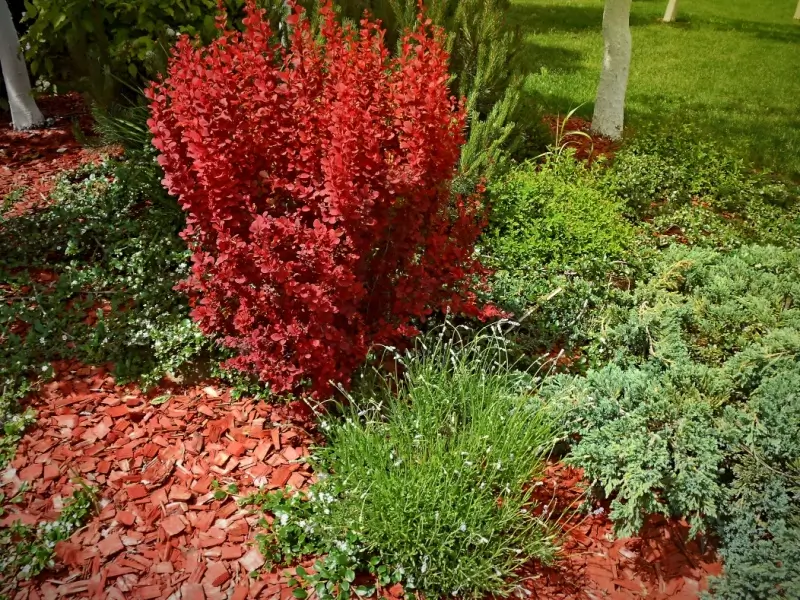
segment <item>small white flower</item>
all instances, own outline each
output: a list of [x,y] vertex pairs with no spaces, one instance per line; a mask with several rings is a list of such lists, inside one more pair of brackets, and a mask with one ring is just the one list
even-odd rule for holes
[[464,522],[462,522],[459,527],[459,529],[461,532],[465,532],[467,528],[466,523]]
[[42,372],[46,372],[48,370],[49,366],[50,365],[43,365],[42,368]]

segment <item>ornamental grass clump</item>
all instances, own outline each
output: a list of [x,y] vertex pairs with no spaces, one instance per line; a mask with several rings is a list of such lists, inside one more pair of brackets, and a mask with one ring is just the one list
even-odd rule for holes
[[314,451],[319,480],[308,494],[309,501],[273,497],[265,506],[275,518],[262,547],[287,549],[282,558],[314,552],[326,556],[315,564],[315,575],[306,582],[322,597],[341,588],[324,587],[340,572],[344,579],[360,571],[372,571],[384,585],[400,580],[408,592],[416,588],[431,598],[446,594],[475,598],[512,592],[518,567],[533,558],[548,560],[555,555],[554,530],[537,514],[530,490],[534,479],[540,473],[555,434],[541,406],[530,392],[536,381],[530,374],[514,370],[496,328],[464,341],[464,330],[448,328],[427,335],[414,351],[397,357],[402,374],[382,375],[377,384],[353,391],[342,419],[328,417],[320,426],[327,438],[326,445]]
[[474,243],[485,222],[485,208],[480,197],[453,195],[451,186],[465,127],[465,107],[448,93],[448,62],[443,31],[421,17],[417,28],[404,34],[397,57],[389,56],[379,24],[364,19],[358,27],[338,24],[330,1],[320,7],[320,35],[316,37],[299,7],[287,21],[292,31],[289,49],[274,45],[264,12],[248,2],[243,33],[226,28],[225,15],[218,16],[219,39],[204,47],[183,36],[174,49],[167,76],[147,90],[151,112],[149,124],[165,175],[164,183],[188,214],[184,236],[193,251],[193,272],[183,285],[194,301],[193,317],[205,333],[212,334],[237,353],[227,366],[259,375],[276,392],[309,392],[322,397],[330,392],[332,381],[346,384],[373,344],[390,343],[418,332],[414,324],[443,308],[472,317],[492,313],[479,307],[470,286],[485,276],[474,255]]

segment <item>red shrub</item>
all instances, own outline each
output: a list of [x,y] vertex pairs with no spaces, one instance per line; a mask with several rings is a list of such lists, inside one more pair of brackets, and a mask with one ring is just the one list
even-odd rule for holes
[[204,48],[184,36],[176,45],[166,78],[148,89],[152,117],[149,123],[165,174],[164,183],[189,214],[184,235],[194,252],[192,274],[184,284],[194,297],[193,315],[204,332],[218,334],[224,344],[239,351],[227,366],[256,373],[276,391],[299,391],[306,383],[317,396],[330,391],[329,381],[346,383],[373,343],[390,343],[417,332],[412,324],[445,307],[465,315],[482,316],[468,285],[486,275],[473,256],[474,243],[485,221],[480,197],[454,198],[449,189],[463,139],[465,110],[448,95],[448,57],[443,48],[444,33],[427,23],[404,37],[399,57],[389,57],[379,25],[363,20],[359,30],[338,25],[329,2],[322,7],[321,44],[298,8],[292,18],[291,51],[271,45],[268,22],[249,0],[244,33],[225,30],[225,16],[217,17],[222,36]]

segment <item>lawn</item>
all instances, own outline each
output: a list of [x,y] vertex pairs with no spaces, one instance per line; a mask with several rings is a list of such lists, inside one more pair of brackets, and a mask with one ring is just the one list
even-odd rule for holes
[[[653,124],[666,125],[692,123],[713,138],[732,146],[743,156],[760,165],[800,179],[800,23],[792,20],[795,4],[792,0],[691,0],[681,4],[678,22],[670,25],[660,22],[667,0],[635,0],[632,10],[633,54],[627,101],[627,124],[636,129]],[[514,0],[509,17],[524,31],[524,60],[529,71],[526,90],[537,97],[548,112],[564,113],[581,104],[579,114],[591,116],[602,56],[602,21],[603,3],[599,0]]]

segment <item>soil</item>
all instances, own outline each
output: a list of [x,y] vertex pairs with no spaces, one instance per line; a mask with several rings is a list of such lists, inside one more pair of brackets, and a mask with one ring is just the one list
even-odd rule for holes
[[[213,482],[236,485],[241,496],[260,487],[304,489],[315,477],[303,460],[313,439],[309,412],[301,402],[277,406],[235,398],[215,381],[189,386],[167,384],[146,393],[134,385],[118,385],[105,366],[91,367],[72,362],[54,362],[55,378],[29,400],[39,415],[21,442],[16,457],[0,478],[0,490],[5,496],[0,528],[19,520],[28,525],[54,520],[80,480],[98,488],[97,513],[67,541],[57,544],[55,566],[31,582],[0,582],[13,600],[53,600],[65,598],[244,600],[248,598],[291,600],[290,570],[268,571],[249,576],[266,562],[254,542],[260,515],[238,505],[232,496],[216,497]],[[712,549],[701,550],[696,541],[688,541],[686,522],[653,517],[639,537],[615,539],[605,506],[597,504],[589,515],[578,509],[587,495],[581,471],[553,462],[535,488],[541,509],[558,518],[564,533],[562,551],[553,565],[530,564],[524,571],[524,596],[537,599],[698,599],[707,577],[722,571]],[[99,151],[82,149],[71,132],[73,118],[86,125],[87,116],[78,97],[68,96],[40,102],[43,112],[55,120],[51,129],[16,133],[0,122],[0,199],[18,188],[23,190],[6,216],[46,205],[47,192],[59,173],[100,157]],[[590,161],[613,152],[612,143],[602,140],[591,143],[582,136],[572,136],[581,156]],[[394,586],[382,592],[393,600],[401,594]],[[587,123],[577,120],[565,129],[588,129]],[[19,503],[8,502],[26,484]]]
[[562,116],[547,116],[544,120],[556,138],[561,137],[559,144],[574,149],[576,158],[590,164],[598,160],[607,161],[612,159],[619,144],[595,133],[591,130],[591,122],[580,117],[571,117],[565,122]]

